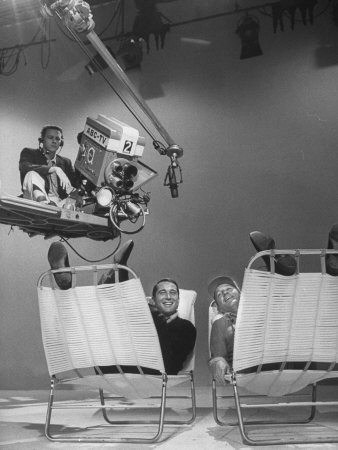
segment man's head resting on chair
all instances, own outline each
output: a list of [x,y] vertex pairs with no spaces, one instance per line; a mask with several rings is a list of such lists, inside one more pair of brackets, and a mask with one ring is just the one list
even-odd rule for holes
[[232,278],[224,276],[219,276],[214,279],[209,283],[208,287],[208,291],[210,295],[214,300],[216,304],[219,313],[223,314],[228,313],[237,314],[240,296],[240,290],[236,282]]
[[165,278],[160,280],[154,285],[152,293],[152,299],[153,305],[157,310],[158,312],[162,314],[166,317],[168,317],[176,313],[179,303],[179,290],[177,282],[169,278]]

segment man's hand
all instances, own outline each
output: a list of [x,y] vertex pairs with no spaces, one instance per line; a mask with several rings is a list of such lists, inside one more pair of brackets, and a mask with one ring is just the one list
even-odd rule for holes
[[61,187],[66,191],[71,189],[72,187],[70,180],[61,168],[56,166],[52,166],[49,170],[49,173],[51,173],[55,172],[60,182]]
[[222,357],[214,357],[216,358],[212,358],[209,362],[209,368],[212,374],[214,379],[219,383],[225,385],[225,376],[226,374],[230,374],[231,368],[230,370],[230,366],[226,360]]
[[69,197],[75,200],[75,206],[79,208],[82,207],[83,203],[83,198],[79,191],[76,189],[74,189],[69,195]]

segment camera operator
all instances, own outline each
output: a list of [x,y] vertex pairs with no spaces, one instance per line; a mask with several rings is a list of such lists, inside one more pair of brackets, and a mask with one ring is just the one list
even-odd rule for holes
[[70,159],[61,156],[56,152],[62,149],[64,142],[62,129],[58,126],[54,125],[47,125],[42,128],[39,140],[39,149],[24,148],[21,152],[19,163],[20,179],[24,198],[56,206],[63,207],[68,204],[72,204],[74,207],[81,205],[82,199],[77,190],[81,182],[80,176],[74,169]]

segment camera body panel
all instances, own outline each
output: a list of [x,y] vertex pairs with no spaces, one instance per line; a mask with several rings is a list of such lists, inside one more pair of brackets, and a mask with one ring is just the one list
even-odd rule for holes
[[114,190],[130,193],[136,191],[140,186],[156,176],[156,172],[138,160],[143,154],[145,143],[145,138],[140,136],[138,130],[114,118],[109,118],[103,115],[99,115],[96,119],[87,116],[85,127],[81,137],[80,146],[74,166],[85,178],[98,188],[109,185]]

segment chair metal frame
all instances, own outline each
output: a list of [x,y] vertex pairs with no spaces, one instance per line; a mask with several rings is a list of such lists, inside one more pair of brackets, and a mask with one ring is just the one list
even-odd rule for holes
[[[255,446],[260,445],[270,445],[316,443],[331,443],[338,442],[338,434],[331,436],[314,436],[306,439],[295,436],[285,438],[276,432],[276,426],[285,425],[291,426],[309,424],[315,417],[317,406],[327,405],[332,406],[338,405],[338,401],[317,401],[317,383],[328,378],[338,378],[338,348],[336,343],[330,360],[317,362],[314,355],[318,355],[318,349],[310,349],[310,356],[301,369],[295,355],[301,351],[299,348],[292,352],[287,348],[283,359],[277,362],[270,353],[259,355],[260,362],[253,366],[241,357],[241,349],[250,346],[250,337],[244,334],[239,337],[238,328],[245,329],[247,318],[243,312],[247,305],[243,305],[242,297],[246,295],[246,301],[250,301],[250,276],[255,276],[259,271],[252,268],[256,261],[263,256],[269,256],[271,265],[271,272],[262,272],[272,279],[277,277],[281,282],[297,284],[301,276],[300,271],[300,257],[311,255],[320,258],[320,277],[317,298],[310,299],[317,310],[322,299],[325,281],[330,285],[328,289],[338,293],[338,278],[327,274],[325,260],[326,256],[330,254],[338,254],[338,250],[314,249],[296,249],[294,250],[274,250],[259,252],[251,259],[246,269],[236,326],[233,369],[232,374],[226,377],[226,381],[232,385],[233,391],[233,396],[218,395],[216,380],[212,379],[212,394],[214,419],[217,424],[223,426],[238,426],[244,444]],[[264,401],[270,394],[262,389],[254,389],[251,394],[250,377],[257,377],[270,376],[275,377],[277,385],[279,376],[289,371],[299,373],[299,388],[280,395],[271,394],[270,397],[285,398],[284,402],[275,403]],[[311,409],[309,415],[303,419],[273,420],[249,420],[244,418],[244,410],[255,408],[291,408],[297,406]],[[296,275],[284,277],[275,273],[275,255],[293,255],[297,263]],[[234,397],[238,422],[234,423],[220,420],[218,410],[218,399],[228,399]],[[313,346],[320,345],[319,330],[325,329],[325,319],[318,314],[311,332]],[[274,431],[274,437],[263,439],[256,439],[252,437],[252,430],[257,432],[259,424]],[[273,305],[267,303],[274,299],[266,298],[266,317]],[[337,318],[334,334],[338,337],[338,308],[334,308]],[[210,337],[211,326],[212,302],[209,309],[209,335]],[[310,393],[298,392],[306,385],[310,387]],[[242,398],[255,398],[254,402],[242,402]],[[244,386],[249,395],[240,393],[239,389]],[[292,300],[294,302],[299,301],[295,290]],[[306,376],[313,378],[312,382],[306,383]],[[321,367],[321,363],[326,365],[326,371]],[[311,279],[312,273],[307,273],[308,279]],[[264,365],[269,363],[274,365],[269,367]],[[314,278],[318,277],[318,273],[314,273]]]
[[[47,271],[40,276],[38,282],[38,290],[41,326],[44,347],[48,368],[51,378],[51,384],[45,424],[45,435],[50,441],[61,442],[116,443],[156,443],[160,438],[166,425],[190,425],[196,420],[196,401],[194,379],[194,352],[186,362],[184,369],[177,375],[167,375],[165,372],[159,343],[154,323],[151,337],[155,350],[150,350],[158,360],[152,368],[158,370],[162,375],[145,375],[140,365],[136,364],[140,373],[130,375],[123,372],[118,360],[116,366],[120,372],[116,374],[103,374],[98,366],[103,363],[92,365],[96,370],[94,386],[98,387],[99,397],[99,404],[82,404],[77,402],[67,403],[55,401],[57,388],[69,384],[77,384],[88,389],[92,382],[93,376],[88,377],[82,369],[75,366],[73,360],[69,363],[74,366],[66,374],[53,374],[52,361],[53,356],[50,355],[47,330],[53,328],[53,324],[49,318],[45,319],[47,311],[40,312],[47,307],[43,304],[52,300],[56,296],[67,296],[71,290],[77,289],[77,278],[87,272],[91,275],[91,281],[90,288],[99,286],[99,272],[114,270],[115,278],[114,289],[118,284],[126,286],[135,279],[140,286],[142,291],[141,299],[145,304],[141,308],[149,309],[148,304],[139,279],[134,271],[128,267],[117,264],[107,264],[92,266],[80,266]],[[116,437],[110,435],[106,436],[94,437],[84,435],[85,428],[77,436],[64,436],[70,430],[64,429],[63,434],[53,434],[52,414],[55,409],[76,409],[79,408],[93,408],[102,412],[104,421],[113,426],[108,429],[114,431],[114,426],[120,429],[124,426],[157,425],[156,429],[149,438],[139,437]],[[106,402],[118,401],[126,397],[116,389],[115,382],[121,380],[121,377],[127,377],[127,382],[131,384],[147,380],[151,383],[151,392],[155,391],[155,395],[145,395],[146,398],[154,398],[159,399],[158,420],[117,420],[110,418],[113,411],[124,410],[133,410],[133,405],[115,403],[115,405]],[[189,417],[181,420],[165,420],[167,399],[178,398],[189,399]],[[72,273],[72,288],[66,291],[59,290],[56,285],[53,274],[67,271]],[[189,395],[169,395],[167,389],[176,385],[190,381],[190,390]],[[121,269],[127,270],[132,279],[119,284],[119,273]],[[187,291],[194,294],[192,303],[190,320],[194,323],[194,313],[193,306],[196,296],[195,291]],[[66,348],[63,357],[71,359],[68,351]],[[62,307],[58,302],[59,312],[62,316]],[[74,297],[78,296],[79,292],[74,291]],[[186,290],[180,290],[181,296]],[[95,348],[93,358],[95,362]],[[44,286],[47,281],[48,287]],[[109,287],[114,285],[104,285]],[[55,303],[59,299],[55,298]],[[105,394],[106,390],[109,394]]]

